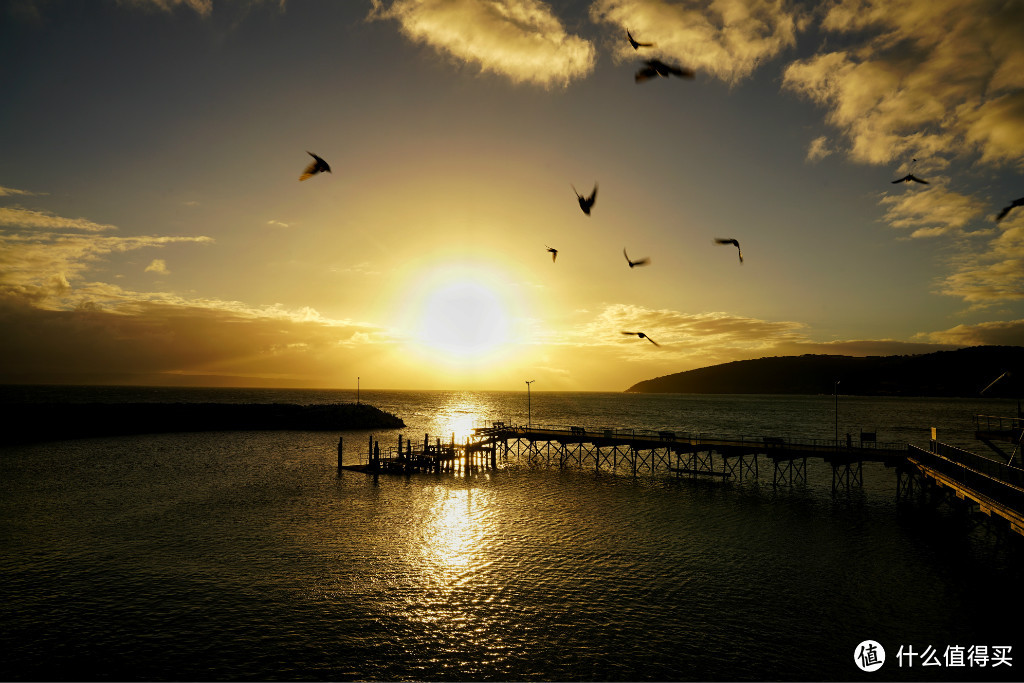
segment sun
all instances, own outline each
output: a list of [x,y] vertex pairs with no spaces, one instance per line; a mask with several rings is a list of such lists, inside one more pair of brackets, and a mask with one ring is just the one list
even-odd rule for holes
[[497,272],[478,268],[446,265],[423,274],[417,281],[414,294],[406,301],[405,315],[409,317],[408,337],[415,350],[431,358],[453,365],[471,365],[497,359],[507,354],[513,348],[517,336],[514,310],[516,305],[509,286]]
[[498,295],[480,282],[469,280],[460,280],[440,286],[428,294],[424,300],[417,336],[419,343],[452,356],[474,358],[491,353],[509,340],[509,321],[507,311]]

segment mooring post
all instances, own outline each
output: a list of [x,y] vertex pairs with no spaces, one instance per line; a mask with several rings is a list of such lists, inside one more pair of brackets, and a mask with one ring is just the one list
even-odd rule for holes
[[339,437],[337,448],[337,453],[338,457],[337,464],[338,472],[341,473],[342,472],[343,458],[343,437]]

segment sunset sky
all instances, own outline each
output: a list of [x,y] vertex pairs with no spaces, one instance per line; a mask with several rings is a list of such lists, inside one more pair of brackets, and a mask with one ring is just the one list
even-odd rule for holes
[[[980,344],[1024,345],[1024,206],[996,222],[997,211],[1024,195],[1024,7],[1018,0],[654,1],[650,0],[8,0],[0,19],[0,381],[355,388],[476,389],[581,390],[622,390],[643,379],[733,360],[808,353],[905,355]],[[633,79],[644,57],[693,68],[696,78]],[[309,150],[329,161],[333,171],[299,182]],[[586,194],[600,186],[591,216],[581,212],[572,187]],[[656,45],[635,51],[626,40],[626,26],[636,38]],[[929,185],[890,183],[912,171]],[[744,262],[734,247],[713,244],[716,237],[739,239]],[[622,248],[651,265],[630,269]],[[655,345],[622,331],[644,331]]]

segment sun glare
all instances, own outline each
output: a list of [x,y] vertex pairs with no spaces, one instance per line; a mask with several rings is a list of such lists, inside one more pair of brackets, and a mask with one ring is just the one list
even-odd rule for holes
[[405,315],[409,325],[408,335],[415,350],[431,358],[450,365],[476,365],[502,356],[511,350],[516,340],[513,287],[500,279],[500,274],[479,267],[436,264],[412,284],[415,293],[406,300]]

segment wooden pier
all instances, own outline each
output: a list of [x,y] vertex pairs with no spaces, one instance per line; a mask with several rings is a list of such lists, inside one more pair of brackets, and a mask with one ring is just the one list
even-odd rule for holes
[[444,443],[437,436],[432,443],[430,435],[425,435],[421,445],[399,435],[396,446],[382,448],[379,441],[370,435],[368,449],[357,464],[343,465],[342,460],[342,445],[339,441],[338,456],[338,471],[348,470],[377,473],[407,474],[453,472],[469,473],[484,469],[497,469],[494,449],[469,440],[464,444],[457,444],[453,434],[449,442]]
[[881,462],[891,467],[902,463],[906,456],[906,444],[875,443],[873,434],[867,439],[833,441],[811,440],[796,442],[780,437],[736,438],[677,433],[672,431],[619,430],[615,429],[588,430],[583,427],[552,428],[513,426],[496,423],[491,427],[476,429],[477,442],[494,450],[497,460],[504,462],[513,460],[532,466],[541,465],[620,472],[634,476],[666,473],[682,476],[727,479],[760,478],[759,457],[766,457],[773,462],[773,484],[793,484],[806,480],[806,463],[809,458],[818,458],[831,465],[833,470],[833,491],[860,484],[862,462]]
[[[477,428],[464,444],[456,444],[454,436],[447,442],[425,435],[421,445],[399,436],[397,446],[383,448],[371,435],[367,451],[358,464],[342,465],[340,442],[338,468],[379,474],[458,473],[466,475],[515,462],[525,466],[567,468],[641,476],[663,475],[724,481],[760,480],[762,459],[772,462],[772,486],[793,486],[807,483],[807,460],[818,460],[832,467],[832,495],[863,486],[863,463],[880,463],[897,471],[897,501],[928,499],[950,502],[965,501],[968,514],[1002,520],[1008,529],[1024,537],[1024,469],[936,442],[927,451],[907,444],[875,442],[875,434],[862,433],[858,439],[848,436],[843,440],[792,440],[774,435],[756,438],[711,436],[700,434],[624,429],[587,430],[582,425],[558,428],[508,425],[495,421],[488,427]],[[998,425],[1019,443],[1020,418]]]

